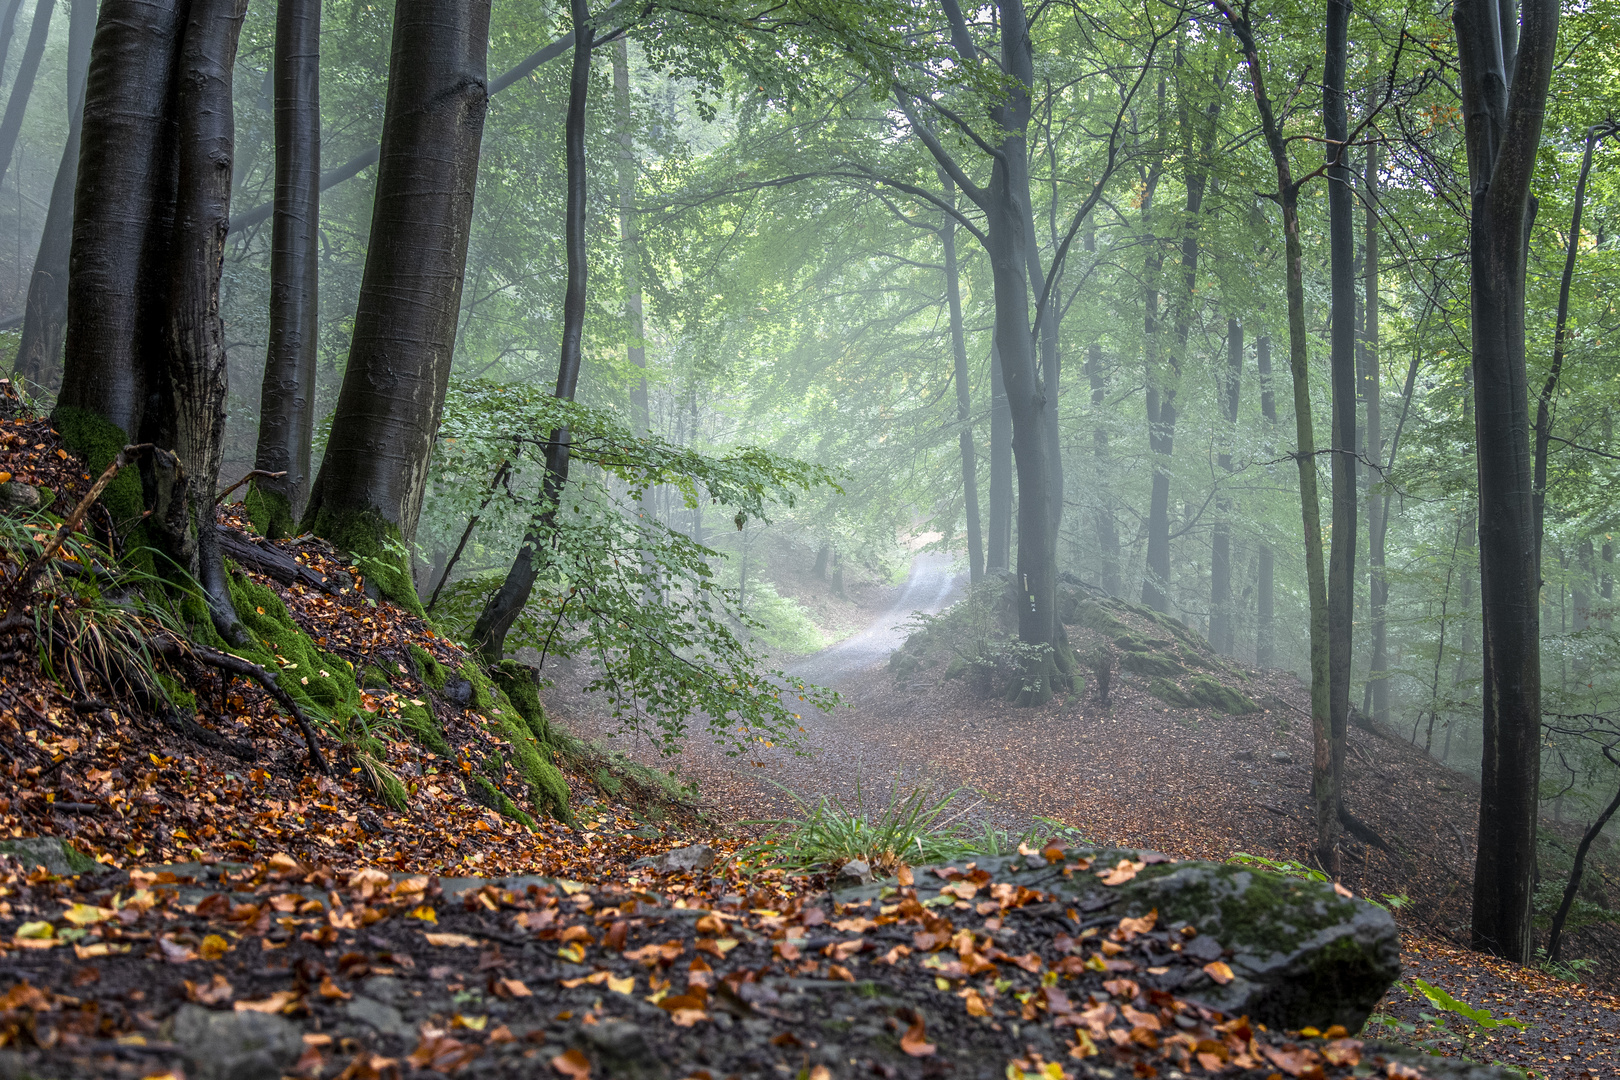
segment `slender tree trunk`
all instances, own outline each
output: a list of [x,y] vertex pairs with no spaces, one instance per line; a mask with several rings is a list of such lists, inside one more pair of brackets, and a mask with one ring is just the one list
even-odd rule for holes
[[[1578,892],[1584,873],[1586,859],[1591,846],[1609,821],[1620,807],[1620,789],[1584,832],[1575,854],[1570,874],[1558,909],[1550,925],[1547,949],[1548,962],[1556,963],[1561,957],[1563,928]],[[1604,748],[1604,754],[1612,764],[1620,765],[1609,748]]]
[[1588,129],[1582,162],[1575,189],[1570,230],[1557,308],[1552,362],[1538,401],[1536,418],[1533,470],[1534,493],[1533,497],[1538,565],[1544,532],[1547,472],[1552,423],[1551,410],[1560,378],[1567,347],[1567,324],[1572,283],[1580,239],[1580,226],[1594,148],[1602,132],[1595,126]]
[[15,365],[16,376],[33,392],[54,393],[60,385],[61,361],[67,312],[68,272],[72,241],[74,194],[79,163],[85,88],[97,13],[96,0],[81,0],[71,5],[67,62],[68,112],[69,127],[30,281],[21,339]]
[[261,387],[259,427],[255,469],[286,476],[257,478],[246,502],[261,533],[273,539],[292,534],[303,513],[310,481],[318,351],[318,262],[320,163],[319,41],[322,9],[321,0],[278,0],[274,64],[275,102],[275,210],[272,230],[269,346]]
[[220,305],[220,285],[230,201],[234,144],[233,69],[247,0],[190,0],[177,78],[178,176],[173,239],[169,247],[167,361],[154,383],[156,415],[149,416],[158,446],[173,450],[178,468],[157,464],[145,470],[153,512],[150,521],[165,553],[198,579],[217,629],[230,641],[240,635],[217,538],[214,497],[223,450],[227,369]]
[[[1210,643],[1216,651],[1229,656],[1235,653],[1235,621],[1232,606],[1231,498],[1223,494],[1217,501],[1217,520],[1212,537]],[[1234,439],[1239,407],[1244,344],[1243,327],[1237,319],[1229,317],[1227,326],[1228,368],[1222,395],[1223,412],[1228,426],[1228,443],[1217,455],[1217,466],[1229,475],[1234,469],[1229,440]]]
[[1345,90],[1351,0],[1327,0],[1323,104],[1327,162],[1327,197],[1329,213],[1331,315],[1330,366],[1332,426],[1331,484],[1332,534],[1328,580],[1329,675],[1331,746],[1330,791],[1337,812],[1343,816],[1343,784],[1353,662],[1354,599],[1359,497],[1357,450],[1356,294],[1353,175],[1348,159],[1349,128]]
[[[978,493],[977,466],[971,420],[971,402],[967,352],[964,332],[959,270],[955,238],[955,218],[946,213],[940,231],[945,267],[945,279],[953,354],[960,450],[964,494],[970,582],[975,583],[982,579],[984,572],[984,556]],[[939,170],[945,199],[955,207],[955,186],[948,173]]]
[[[1085,369],[1091,393],[1090,400],[1094,421],[1093,436],[1095,524],[1101,567],[1101,580],[1104,590],[1112,596],[1121,595],[1121,559],[1119,534],[1108,492],[1111,451],[1107,426],[1102,421],[1106,403],[1107,383],[1102,344],[1095,340],[1089,347]],[[1096,253],[1096,235],[1094,226],[1088,228],[1084,238],[1084,250],[1089,253]]]
[[[143,441],[142,421],[152,370],[165,362],[163,347],[164,296],[175,185],[173,87],[184,13],[178,1],[105,0],[94,40],[84,105],[79,178],[75,192],[63,382],[52,420],[71,448],[86,455],[93,470],[103,469],[126,442]],[[132,476],[114,481],[107,504],[120,519],[135,519],[143,511],[137,484]]]
[[641,256],[636,204],[637,167],[630,93],[627,38],[621,36],[613,43],[611,52],[618,144],[618,194],[621,260],[627,319],[627,358],[631,366],[640,372],[630,389],[632,419],[639,431],[649,431],[651,426],[647,383],[644,314],[641,284]]
[[1368,487],[1369,584],[1372,649],[1364,710],[1383,724],[1388,722],[1387,631],[1388,582],[1386,576],[1386,526],[1387,492],[1381,475],[1372,474],[1371,465],[1384,462],[1382,423],[1382,382],[1379,349],[1379,240],[1376,204],[1377,196],[1379,150],[1376,142],[1368,147],[1363,194],[1365,210],[1364,251],[1363,361],[1362,366],[1366,404],[1366,441],[1370,480]]
[[9,50],[15,31],[15,21],[22,4],[22,0],[8,0],[3,11],[0,15],[0,72],[3,72],[9,55]]
[[4,181],[13,156],[46,42],[55,0],[38,0],[28,40],[21,58],[17,75],[0,122],[0,184]]
[[485,77],[490,0],[397,0],[382,146],[368,251],[347,366],[325,453],[304,517],[305,526],[349,551],[374,559],[372,581],[387,596],[410,607],[419,607],[406,558],[389,544],[410,544],[424,499],[433,438],[438,428],[452,362],[487,97]]
[[[575,41],[565,128],[566,189],[565,236],[567,267],[562,340],[555,397],[570,401],[574,398],[581,362],[588,279],[586,208],[588,172],[585,153],[586,109],[589,93],[593,30],[587,0],[570,0]],[[569,476],[570,434],[566,427],[551,432],[539,512],[531,522],[501,588],[488,600],[474,627],[473,638],[483,659],[492,665],[505,658],[505,638],[526,605],[554,532],[558,501]]]
[[[1152,210],[1159,172],[1154,170],[1144,187],[1141,203],[1143,229],[1147,239],[1147,251],[1144,260],[1143,334],[1145,378],[1144,402],[1152,467],[1148,528],[1148,546],[1142,586],[1141,603],[1157,611],[1168,612],[1168,510],[1169,476],[1159,458],[1162,409],[1160,311],[1160,284],[1163,262],[1163,252],[1153,227]],[[1158,533],[1167,537],[1162,550],[1156,548],[1152,537]],[[1161,82],[1161,113],[1163,86]]]
[[990,360],[992,400],[991,404],[990,489],[989,532],[986,543],[986,571],[1009,571],[1011,567],[1012,522],[1014,501],[1012,447],[1012,425],[1003,373],[1002,357],[996,334],[992,331]]
[[[1484,743],[1472,927],[1473,947],[1523,964],[1531,961],[1535,941],[1531,925],[1541,740],[1538,543],[1534,507],[1534,482],[1527,428],[1529,409],[1525,364],[1525,267],[1529,194],[1555,54],[1559,11],[1557,0],[1524,0],[1517,49],[1502,40],[1502,26],[1511,16],[1512,0],[1458,0],[1453,9],[1459,44],[1459,74],[1470,175],[1470,299],[1479,495]],[[1507,67],[1504,53],[1513,54],[1514,67]]]
[[[1274,555],[1270,546],[1263,543],[1260,548],[1258,563],[1256,653],[1256,666],[1263,671],[1273,666],[1275,646],[1274,611]],[[1267,422],[1267,432],[1274,430],[1277,422],[1275,395],[1271,382],[1271,339],[1269,334],[1261,334],[1256,340],[1257,373],[1260,389],[1262,415]]]
[[1285,240],[1286,288],[1296,433],[1295,459],[1298,468],[1310,618],[1311,711],[1313,731],[1313,794],[1317,857],[1331,874],[1337,875],[1338,808],[1331,789],[1332,745],[1329,706],[1327,593],[1322,541],[1313,416],[1311,410],[1303,278],[1303,255],[1298,214],[1298,184],[1293,180],[1286,142],[1273,112],[1249,20],[1223,4],[1219,10],[1242,44],[1264,136],[1275,167]]

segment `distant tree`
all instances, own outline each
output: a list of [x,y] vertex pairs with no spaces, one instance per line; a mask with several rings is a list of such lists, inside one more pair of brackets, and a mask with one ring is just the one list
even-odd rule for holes
[[318,335],[318,246],[320,197],[321,121],[319,88],[321,0],[280,0],[277,4],[274,67],[275,95],[275,190],[271,248],[269,342],[261,390],[255,470],[272,475],[257,477],[246,501],[260,531],[272,539],[289,534],[303,511],[310,480]]
[[55,0],[38,0],[30,32],[3,116],[0,120],[0,182],[4,181],[14,154],[33,87],[48,36]]

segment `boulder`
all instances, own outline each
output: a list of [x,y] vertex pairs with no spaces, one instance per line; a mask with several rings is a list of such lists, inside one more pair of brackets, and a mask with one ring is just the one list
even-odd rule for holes
[[41,507],[43,501],[39,488],[16,481],[8,481],[0,484],[0,512],[9,512],[15,510],[29,512],[37,510]]
[[185,1004],[177,1011],[173,1020],[173,1040],[182,1050],[188,1060],[187,1076],[193,1080],[277,1080],[294,1066],[303,1048],[300,1030],[296,1025],[282,1016],[249,1011],[235,1012],[213,1012],[194,1004]]
[[0,841],[0,855],[9,855],[17,858],[24,868],[31,871],[37,866],[43,866],[51,874],[64,877],[95,872],[104,868],[94,860],[80,852],[68,842],[54,837],[34,837]]
[[843,865],[838,874],[838,883],[843,884],[870,884],[874,879],[874,874],[868,861],[860,859],[853,859]]
[[1165,654],[1151,651],[1123,651],[1120,658],[1120,665],[1123,670],[1151,677],[1172,678],[1184,674],[1186,669],[1179,661]]
[[[1112,848],[1070,850],[1063,862],[1046,865],[1038,856],[984,857],[974,861],[995,880],[1049,892],[1082,911],[1107,911],[1109,916],[1141,917],[1157,909],[1160,927],[1194,926],[1196,949],[1225,959],[1236,977],[1222,987],[1200,971],[1177,988],[1178,995],[1231,1015],[1245,1015],[1272,1028],[1291,1030],[1309,1026],[1325,1029],[1337,1023],[1357,1031],[1400,973],[1398,929],[1387,910],[1365,901],[1340,895],[1331,884],[1212,862],[1170,862],[1156,853]],[[1124,859],[1146,864],[1129,881],[1114,887],[1102,885],[1097,873]],[[927,902],[946,883],[925,868],[915,870],[918,898]],[[880,885],[872,885],[836,892],[839,902],[879,895]],[[1076,871],[1073,859],[1091,857],[1093,871]]]
[[656,868],[665,873],[690,872],[708,868],[715,863],[715,855],[713,850],[708,844],[697,844],[690,846],[671,850],[655,861]]

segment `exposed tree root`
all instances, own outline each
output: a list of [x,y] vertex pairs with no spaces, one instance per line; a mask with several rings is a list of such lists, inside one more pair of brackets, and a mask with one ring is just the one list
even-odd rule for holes
[[218,651],[191,641],[171,637],[155,643],[155,651],[166,656],[185,655],[223,671],[252,679],[264,688],[289,713],[300,728],[307,746],[310,764],[318,772],[329,776],[330,771],[320,751],[317,738],[307,718],[289,693],[280,686],[275,675],[259,665],[232,654]]

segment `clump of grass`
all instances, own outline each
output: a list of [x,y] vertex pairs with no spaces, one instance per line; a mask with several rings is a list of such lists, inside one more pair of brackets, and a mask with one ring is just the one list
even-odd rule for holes
[[949,862],[971,857],[1010,855],[1022,844],[1037,846],[1056,838],[1072,844],[1087,842],[1077,829],[1049,819],[1039,819],[1019,837],[987,823],[972,823],[966,816],[979,804],[956,805],[968,789],[958,788],[943,794],[924,784],[907,789],[894,784],[886,802],[868,806],[859,782],[852,805],[836,798],[822,797],[812,805],[783,788],[800,811],[796,817],[757,820],[746,824],[769,826],[770,832],[738,855],[740,863],[785,870],[790,873],[833,871],[856,859],[867,862],[874,872],[892,876],[900,867]]

